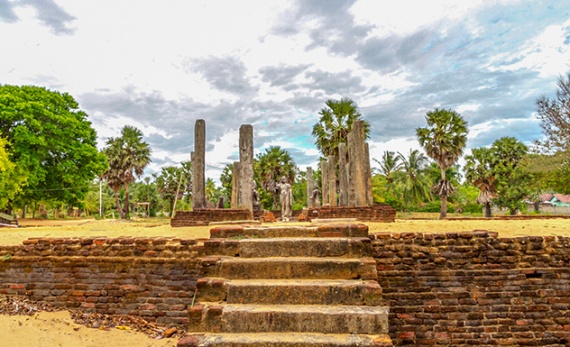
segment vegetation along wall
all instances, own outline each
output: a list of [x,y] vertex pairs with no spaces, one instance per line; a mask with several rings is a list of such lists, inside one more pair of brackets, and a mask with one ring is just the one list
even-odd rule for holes
[[[412,233],[384,233],[371,235],[383,297],[390,308],[390,334],[395,345],[432,346],[569,346],[570,337],[570,237],[536,237],[498,238],[496,233],[477,231],[466,233],[428,234]],[[132,314],[160,324],[186,326],[189,322],[189,310],[193,301],[200,264],[204,251],[200,241],[165,238],[83,238],[79,239],[30,239],[20,246],[0,246],[0,294],[26,296],[33,300],[49,302],[63,307],[110,314]]]

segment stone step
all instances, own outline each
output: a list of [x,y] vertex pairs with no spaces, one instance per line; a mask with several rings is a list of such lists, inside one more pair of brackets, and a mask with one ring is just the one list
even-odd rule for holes
[[217,255],[247,257],[369,257],[372,253],[371,241],[368,237],[348,238],[328,238],[306,237],[302,238],[294,237],[289,238],[271,238],[257,239],[257,238],[237,240],[225,239],[212,239],[204,241],[204,250],[207,255]]
[[197,302],[223,302],[239,304],[292,304],[309,305],[313,304],[320,305],[366,305],[371,306],[382,305],[382,289],[376,281],[346,280],[267,279],[255,280],[227,280],[220,278],[202,278],[197,281],[197,293],[196,298]]
[[218,226],[210,229],[210,238],[264,238],[287,237],[368,237],[368,226],[364,224],[325,224],[316,226],[296,226],[254,227],[234,225]]
[[317,347],[352,347],[356,346],[393,347],[391,339],[388,334],[377,334],[373,335],[355,334],[331,334],[309,333],[297,333],[289,332],[287,333],[264,333],[260,334],[250,333],[241,333],[237,334],[227,333],[218,333],[203,335],[191,335],[183,337],[178,343],[177,347],[196,347],[201,346],[206,347],[213,346],[236,347],[262,347],[302,347],[306,346]]
[[239,258],[203,257],[200,277],[217,277],[229,279],[350,279],[377,280],[376,264],[374,258],[334,258],[324,257],[320,258],[310,257],[283,257],[261,258]]
[[226,282],[227,293],[225,298],[228,304],[270,304],[281,305],[285,304],[308,305],[364,305],[371,306],[382,305],[382,289],[376,281],[349,280],[294,280],[286,279],[284,280],[230,280]]
[[221,332],[241,333],[252,332],[318,332],[327,334],[381,334],[388,333],[388,308],[381,306],[345,306],[339,305],[335,306],[323,305],[250,305],[228,304],[223,307],[221,318]]

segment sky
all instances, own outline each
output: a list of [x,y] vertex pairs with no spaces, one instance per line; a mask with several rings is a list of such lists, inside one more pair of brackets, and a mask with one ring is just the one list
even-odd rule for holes
[[358,106],[363,118],[371,124],[370,157],[379,160],[385,150],[408,154],[411,149],[420,149],[414,129],[425,126],[425,114],[437,107],[458,111],[469,124],[467,149],[489,145],[502,136],[512,136],[528,144],[542,136],[534,102],[542,95],[554,97],[557,79],[570,70],[570,1],[412,0],[402,1],[372,0],[339,1],[222,0],[0,0],[0,84],[39,86],[73,95],[97,132],[99,149],[109,138],[119,136],[123,126],[132,125],[140,129],[153,154],[146,175],[190,159],[194,146],[194,126],[197,119],[206,120],[206,176],[218,181],[223,166],[238,160],[239,127],[243,124],[253,125],[255,156],[271,146],[279,146],[288,151],[302,171],[309,165],[316,169],[319,156],[311,131],[328,99],[351,98]]

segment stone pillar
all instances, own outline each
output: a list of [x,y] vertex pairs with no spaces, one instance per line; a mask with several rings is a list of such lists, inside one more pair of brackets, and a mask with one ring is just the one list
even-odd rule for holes
[[328,178],[328,164],[326,160],[327,159],[321,159],[320,165],[321,167],[321,188],[322,206],[325,206],[329,204],[329,200],[328,202],[329,197],[328,186],[329,185]]
[[338,169],[339,173],[338,177],[339,183],[339,206],[349,206],[348,194],[349,186],[349,181],[347,167],[347,159],[346,161],[347,153],[347,148],[345,143],[340,143],[338,147],[339,151],[339,158]]
[[367,185],[368,179],[365,172],[366,148],[364,121],[358,120],[353,123],[352,129],[349,134],[348,138],[350,177],[350,206],[368,206],[367,201]]
[[253,192],[254,186],[253,157],[253,129],[252,125],[246,124],[240,127],[239,140],[239,144],[240,172],[238,186],[239,184],[238,199],[238,208],[247,209],[253,212]]
[[191,155],[192,169],[192,177],[193,183],[192,188],[193,194],[192,198],[193,204],[193,209],[204,208],[206,207],[205,189],[205,140],[206,136],[205,121],[202,119],[197,119],[195,125],[194,151]]
[[328,157],[328,166],[327,170],[328,178],[328,190],[329,196],[328,201],[330,206],[337,206],[337,199],[336,192],[337,194],[336,183],[336,162],[335,157],[336,156],[332,155]]
[[365,160],[364,165],[365,163],[364,174],[366,175],[367,183],[366,191],[367,195],[367,203],[368,207],[373,205],[372,183],[371,170],[370,160],[369,145],[368,143],[365,143]]
[[306,186],[307,206],[309,208],[313,208],[313,202],[311,198],[313,190],[313,176],[312,167],[307,167],[306,170]]
[[234,162],[233,164],[232,177],[232,187],[231,204],[231,208],[237,209],[238,208],[238,204],[239,198],[238,200],[239,192],[239,185],[240,163],[238,162]]

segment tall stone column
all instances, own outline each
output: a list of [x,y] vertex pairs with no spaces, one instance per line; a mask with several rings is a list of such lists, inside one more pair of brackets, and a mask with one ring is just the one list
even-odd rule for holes
[[339,151],[339,158],[338,169],[339,173],[338,177],[339,183],[339,206],[349,206],[348,199],[349,181],[347,167],[347,159],[346,161],[347,153],[347,148],[345,143],[340,143],[338,147]]
[[367,201],[367,185],[368,179],[366,176],[366,166],[365,162],[366,158],[366,147],[364,121],[358,120],[353,123],[353,125],[348,137],[349,154],[350,180],[350,206],[368,206]]
[[253,129],[252,125],[246,124],[240,127],[239,140],[239,151],[240,165],[238,200],[238,208],[247,209],[253,212],[253,192],[254,186],[253,157]]
[[232,189],[231,204],[231,208],[235,208],[234,209],[238,208],[238,204],[239,198],[238,200],[239,192],[239,185],[240,163],[236,161],[236,162],[233,163],[232,178]]
[[336,185],[336,162],[335,157],[336,156],[332,155],[328,157],[328,166],[327,170],[328,176],[328,190],[329,196],[328,201],[330,206],[337,206]]
[[373,205],[372,183],[372,179],[371,174],[372,176],[370,161],[369,143],[365,143],[365,163],[364,174],[366,175],[367,183],[366,191],[367,195],[367,203],[368,207]]
[[328,176],[328,164],[326,160],[327,159],[321,159],[320,165],[321,167],[321,190],[322,202],[322,206],[326,206],[329,202],[328,200],[329,198],[328,185],[329,187]]
[[193,194],[192,198],[193,204],[193,209],[202,208],[206,208],[205,187],[205,140],[206,136],[205,121],[202,119],[197,119],[195,125],[194,151],[191,155],[193,182],[192,188]]
[[307,167],[306,170],[306,187],[307,203],[307,207],[309,208],[313,208],[313,202],[311,198],[313,190],[313,174],[312,167]]

